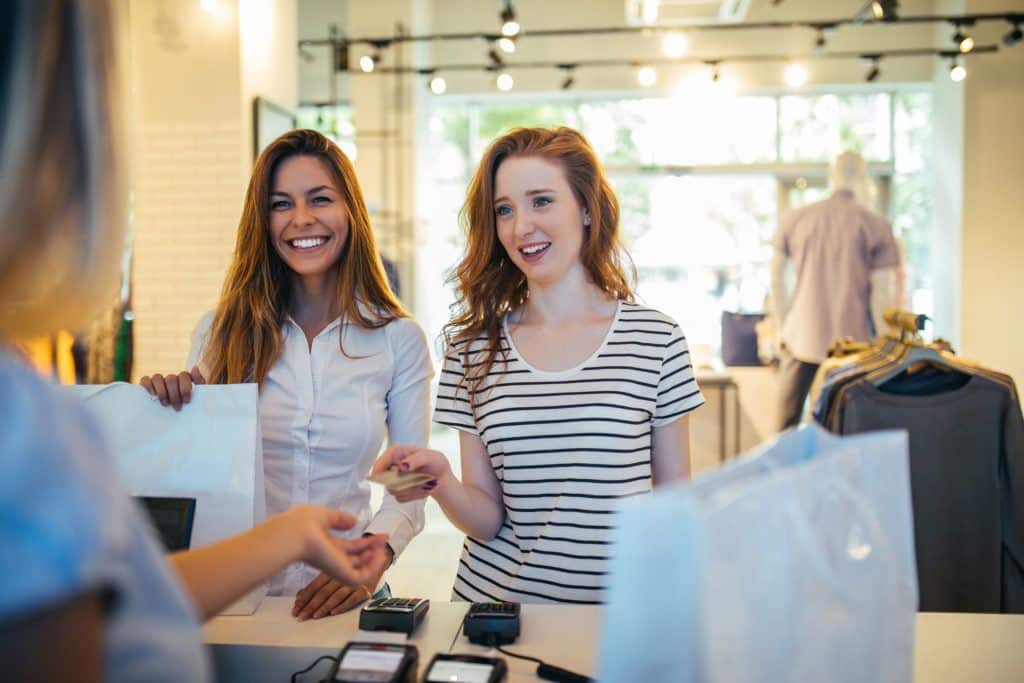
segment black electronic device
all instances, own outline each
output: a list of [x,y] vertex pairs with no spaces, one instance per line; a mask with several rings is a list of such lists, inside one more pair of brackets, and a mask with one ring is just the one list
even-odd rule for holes
[[520,634],[520,603],[506,602],[486,602],[484,603],[473,603],[466,614],[463,631],[472,643],[493,646],[508,644],[514,642]]
[[361,609],[359,620],[359,629],[369,631],[390,631],[411,634],[423,619],[429,607],[429,600],[420,598],[409,599],[392,597],[372,600]]
[[464,654],[453,654],[437,653],[427,667],[424,683],[501,683],[506,680],[508,668],[504,660],[490,657]]
[[143,505],[157,531],[166,551],[170,552],[189,549],[196,504],[196,498],[172,497],[137,497],[136,499]]
[[340,653],[326,680],[330,683],[415,683],[418,664],[418,652],[415,646],[406,644],[378,643],[350,642]]

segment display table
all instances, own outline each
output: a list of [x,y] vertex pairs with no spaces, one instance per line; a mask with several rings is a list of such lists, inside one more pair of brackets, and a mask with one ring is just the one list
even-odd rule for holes
[[[728,457],[733,457],[739,454],[741,433],[741,414],[739,392],[739,387],[730,374],[723,372],[716,372],[704,370],[698,370],[695,374],[698,385],[705,394],[713,390],[717,390],[718,396],[718,464],[724,463]],[[727,431],[728,415],[726,396],[731,390],[733,399],[731,411],[733,428],[732,445],[728,445]]]
[[[336,655],[346,642],[357,636],[358,610],[327,619],[299,622],[290,615],[292,598],[267,597],[254,616],[217,617],[204,627],[205,641],[210,644],[218,681],[288,681],[292,673],[305,668],[322,654]],[[992,615],[928,613],[918,615],[915,654],[915,681],[919,683],[1010,683],[1024,680],[1024,615]],[[600,626],[600,608],[585,606],[522,605],[522,633],[517,642],[507,648],[586,675],[595,675]],[[448,652],[469,603],[434,603],[422,624],[409,641],[420,650],[421,677],[426,664],[435,652]],[[511,682],[539,680],[534,676],[536,664],[507,657]],[[487,654],[489,649],[472,645],[460,634],[451,652]],[[299,681],[316,681],[325,675],[329,664],[325,661]],[[402,636],[381,633],[378,640],[402,641]]]

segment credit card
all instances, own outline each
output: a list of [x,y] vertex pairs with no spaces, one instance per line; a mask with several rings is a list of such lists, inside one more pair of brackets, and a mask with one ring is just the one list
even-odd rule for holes
[[390,491],[395,492],[422,485],[434,478],[431,475],[418,472],[402,472],[393,469],[389,469],[376,475],[368,477],[369,481],[383,485]]

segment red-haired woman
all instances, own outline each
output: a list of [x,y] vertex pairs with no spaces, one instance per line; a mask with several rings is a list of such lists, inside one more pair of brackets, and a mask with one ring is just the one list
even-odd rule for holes
[[689,476],[688,413],[704,402],[691,369],[686,341],[677,324],[665,315],[635,303],[620,241],[618,203],[588,142],[573,129],[515,129],[492,143],[473,178],[462,214],[468,234],[467,252],[453,275],[458,290],[457,315],[444,330],[448,345],[434,420],[460,430],[462,480],[455,478],[443,453],[410,446],[393,446],[374,464],[375,473],[390,468],[429,473],[434,479],[421,487],[398,494],[399,501],[432,495],[452,522],[467,535],[453,592],[455,597],[472,601],[595,603],[602,601],[613,516],[620,500]]
[[[427,444],[429,431],[429,384],[433,371],[424,334],[392,294],[375,243],[365,203],[351,162],[333,142],[313,130],[294,130],[279,137],[259,155],[248,189],[233,258],[216,311],[202,318],[194,332],[187,373],[143,378],[142,383],[165,404],[178,408],[189,399],[193,383],[257,382],[260,386],[259,407],[268,514],[275,514],[301,503],[314,503],[355,513],[358,521],[346,535],[356,538],[363,533],[386,534],[394,556],[424,527],[423,502],[401,504],[388,495],[376,515],[371,512],[369,485],[364,481],[387,433],[390,443]],[[354,589],[298,563],[270,581],[271,594],[296,596],[294,614],[302,619],[340,613],[364,601],[375,591],[380,577]]]

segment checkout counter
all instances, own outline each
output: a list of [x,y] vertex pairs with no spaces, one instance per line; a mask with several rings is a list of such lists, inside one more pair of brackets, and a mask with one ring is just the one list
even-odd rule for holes
[[[204,637],[212,655],[217,681],[229,682],[289,681],[292,674],[306,668],[322,655],[336,656],[345,644],[357,636],[359,610],[324,619],[299,622],[291,616],[292,598],[269,597],[252,616],[224,616],[213,619],[204,628]],[[914,683],[1015,683],[1024,680],[1024,615],[921,613],[917,618],[914,660]],[[600,607],[524,604],[521,612],[522,634],[508,649],[584,675],[596,676],[596,654],[600,639],[601,615]],[[459,632],[469,602],[433,602],[423,622],[407,641],[418,648],[421,678],[432,656],[439,651],[504,657],[490,649],[470,644]],[[510,683],[536,681],[536,663],[506,657]],[[319,681],[327,674],[330,663],[325,661],[296,680]],[[402,634],[379,633],[360,639],[390,642],[407,642]]]

